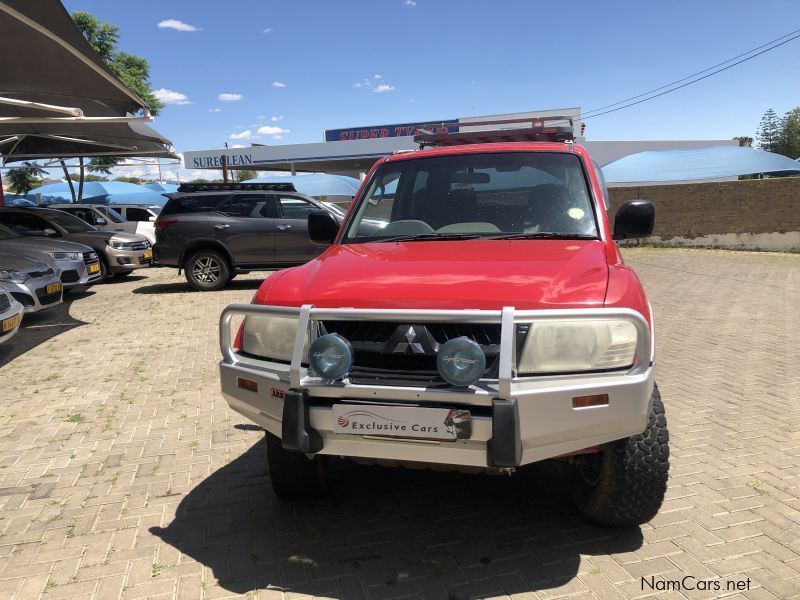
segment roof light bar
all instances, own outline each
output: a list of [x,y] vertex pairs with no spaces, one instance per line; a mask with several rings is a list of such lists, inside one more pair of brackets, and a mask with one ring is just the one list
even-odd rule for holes
[[[555,115],[544,117],[532,117],[461,122],[458,126],[471,129],[454,133],[420,130],[414,138],[415,143],[420,144],[420,150],[426,146],[451,146],[469,144],[507,142],[570,142],[574,140],[573,117],[569,116]],[[471,130],[476,127],[484,128],[481,130]]]

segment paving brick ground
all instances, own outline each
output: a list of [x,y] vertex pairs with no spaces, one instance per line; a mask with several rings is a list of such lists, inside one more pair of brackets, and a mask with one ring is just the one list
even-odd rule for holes
[[[428,598],[448,600],[491,597],[534,598],[800,598],[800,256],[685,250],[635,249],[624,252],[644,281],[658,319],[658,375],[672,434],[672,468],[668,498],[660,515],[639,530],[622,532],[590,526],[576,513],[549,474],[538,469],[509,479],[355,467],[337,473],[333,494],[324,500],[291,504],[278,501],[269,490],[260,433],[227,408],[217,389],[217,315],[227,303],[250,300],[260,276],[239,277],[226,292],[190,293],[174,270],[155,270],[119,283],[96,286],[49,316],[28,318],[14,345],[0,348],[0,598],[216,598],[242,596],[265,599],[312,596],[351,599]],[[679,591],[663,586],[687,576],[687,585],[709,580],[709,590]]]

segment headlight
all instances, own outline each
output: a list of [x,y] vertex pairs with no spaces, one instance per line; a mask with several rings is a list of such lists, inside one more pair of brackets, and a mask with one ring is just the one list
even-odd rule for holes
[[126,243],[124,242],[114,240],[110,240],[106,243],[112,248],[117,250],[121,250],[126,248]]
[[15,283],[23,283],[31,278],[27,273],[11,270],[0,270],[0,281],[5,281]]
[[351,371],[353,360],[353,352],[351,344],[343,337],[334,333],[324,335],[316,339],[311,345],[309,352],[309,362],[310,368],[314,375],[326,380],[336,381],[344,378]]
[[79,253],[73,252],[49,252],[50,257],[54,260],[59,261],[74,261],[81,260],[83,256]]
[[[297,329],[298,319],[292,316],[263,315],[265,316],[247,316],[243,324],[242,339],[242,350],[249,354],[286,362],[291,362],[293,348]],[[307,335],[303,354],[305,358],[308,341]]]
[[621,320],[603,321],[581,320],[583,321],[549,321],[532,324],[524,344],[517,368],[519,374],[586,371],[617,369],[630,366],[633,362],[637,345],[637,332],[633,323]]

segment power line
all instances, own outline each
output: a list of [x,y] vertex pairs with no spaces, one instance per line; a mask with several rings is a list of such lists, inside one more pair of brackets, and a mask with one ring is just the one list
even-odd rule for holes
[[622,106],[601,112],[597,112],[581,119],[583,120],[615,112],[659,97],[686,87],[743,63],[792,41],[800,37],[800,33],[792,37],[752,55],[737,61],[729,65],[713,71],[701,77],[694,79],[676,87],[673,87],[657,94],[632,102],[625,104]]
[[[769,49],[770,50],[799,37],[795,34],[800,34],[800,28],[774,39],[759,46],[702,70],[672,82],[651,90],[599,108],[585,111],[586,118],[593,116],[591,113],[597,113],[624,103],[641,98],[660,91],[701,75],[724,65],[781,41],[791,36],[795,36]],[[757,53],[745,60],[758,56]],[[725,68],[736,66],[734,65]],[[708,74],[713,75],[714,73]]]

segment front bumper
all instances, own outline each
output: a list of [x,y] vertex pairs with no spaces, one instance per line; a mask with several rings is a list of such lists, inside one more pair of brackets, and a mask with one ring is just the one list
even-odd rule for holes
[[129,272],[136,269],[150,267],[153,263],[152,246],[145,249],[135,250],[119,250],[108,247],[106,254],[108,258],[110,269],[113,273]]
[[[11,306],[5,311],[0,314],[0,328],[0,343],[6,342],[16,334],[19,330],[23,313],[23,307],[18,303],[12,302]],[[6,323],[11,323],[11,328],[4,331],[2,330],[6,327]]]
[[73,287],[88,285],[100,279],[102,274],[99,268],[99,263],[97,260],[93,261],[97,266],[95,272],[90,274],[88,271],[89,266],[83,259],[75,261],[55,261],[60,270],[60,279],[65,289],[69,289]]
[[[410,311],[265,307],[253,305],[232,305],[222,312],[220,327],[222,358],[220,369],[222,393],[231,408],[281,438],[285,448],[306,452],[381,460],[393,460],[462,466],[510,468],[574,452],[639,433],[645,429],[654,379],[651,331],[643,317],[634,311],[611,309],[516,311],[510,307],[499,311]],[[467,389],[406,387],[325,382],[308,374],[301,361],[306,332],[313,336],[315,319],[394,320],[401,322],[439,321],[501,323],[500,378],[480,381]],[[516,377],[513,341],[516,325],[542,319],[625,318],[638,328],[637,364],[625,371],[562,376]],[[341,402],[378,405],[462,408],[472,413],[472,430],[469,438],[446,441],[334,433],[332,406]],[[291,365],[241,355],[230,346],[232,316],[266,314],[299,314],[299,326]],[[609,404],[588,408],[573,408],[573,397],[607,393]],[[240,378],[256,383],[255,390],[240,387]]]
[[[23,305],[25,313],[31,313],[36,312],[61,304],[63,296],[63,288],[58,275],[54,275],[29,279],[23,283],[3,282],[5,288],[12,296],[16,301]],[[58,284],[58,291],[47,293],[47,286]]]

